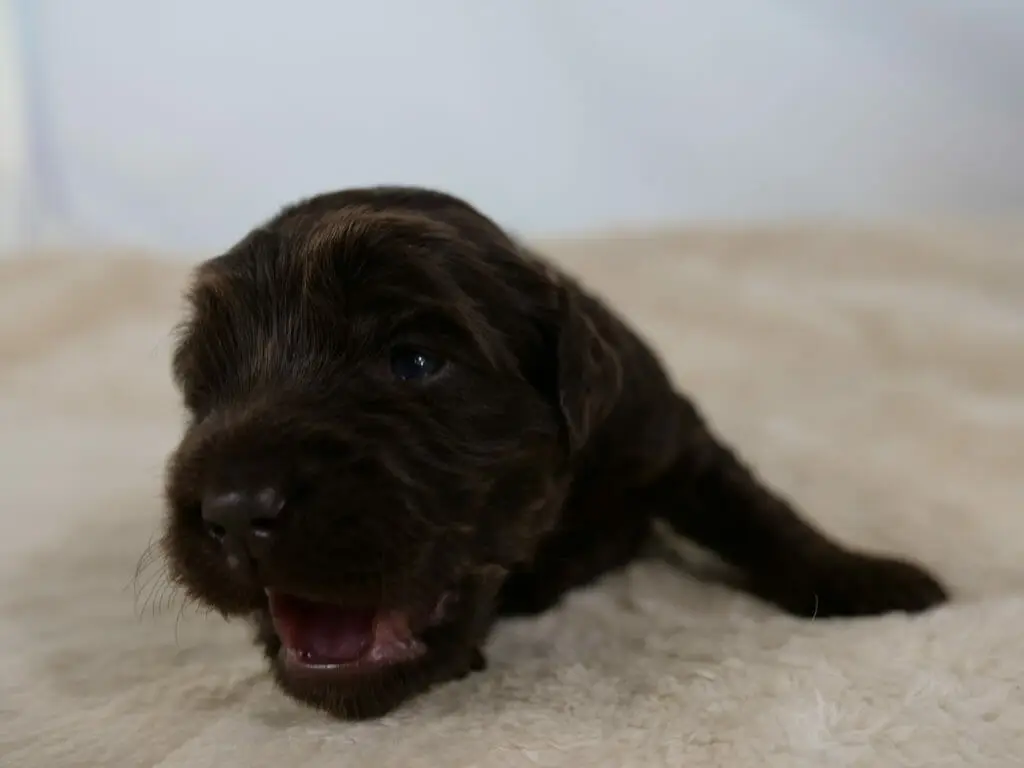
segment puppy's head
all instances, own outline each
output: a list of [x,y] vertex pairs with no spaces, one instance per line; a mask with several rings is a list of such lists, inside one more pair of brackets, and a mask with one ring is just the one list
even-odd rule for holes
[[168,464],[165,548],[175,579],[195,598],[222,613],[253,618],[278,682],[293,696],[343,717],[378,716],[432,683],[466,673],[490,623],[496,589],[508,567],[530,559],[541,537],[557,523],[572,460],[608,407],[619,383],[616,364],[570,286],[521,252],[492,222],[453,197],[417,190],[351,190],[298,203],[196,271],[172,367],[189,415],[186,431]]

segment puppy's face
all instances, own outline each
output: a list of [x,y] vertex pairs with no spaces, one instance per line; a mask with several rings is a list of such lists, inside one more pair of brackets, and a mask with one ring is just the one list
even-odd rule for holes
[[164,544],[174,576],[192,597],[227,615],[251,617],[280,686],[295,697],[344,717],[372,717],[386,712],[417,691],[469,671],[491,620],[495,593],[507,568],[530,557],[542,535],[555,524],[565,491],[566,463],[598,404],[563,387],[564,359],[587,355],[586,342],[564,329],[565,293],[542,269],[527,262],[493,224],[455,201],[449,213],[376,203],[370,207],[342,199],[318,210],[302,209],[252,233],[231,251],[198,267],[189,297],[190,309],[174,356],[174,372],[190,416],[185,433],[169,462],[167,480],[168,516]]

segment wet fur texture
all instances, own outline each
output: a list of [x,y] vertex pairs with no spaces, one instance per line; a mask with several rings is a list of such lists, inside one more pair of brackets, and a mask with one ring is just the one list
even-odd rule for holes
[[[193,597],[225,614],[252,619],[277,680],[288,694],[344,718],[377,717],[431,686],[484,667],[482,648],[496,617],[544,612],[566,592],[636,558],[656,518],[720,556],[739,573],[741,587],[793,614],[822,618],[924,610],[947,599],[942,585],[914,564],[845,548],[811,526],[717,437],[694,403],[672,385],[654,351],[598,298],[525,248],[470,205],[443,193],[412,188],[374,188],[330,193],[291,205],[224,254],[197,267],[174,361],[174,374],[189,414],[188,426],[168,465],[165,549],[175,578]],[[288,677],[275,660],[280,645],[267,616],[266,587],[338,602],[400,608],[420,616],[448,589],[455,593],[452,614],[442,626],[423,629],[428,655],[356,686],[332,686]],[[234,570],[202,527],[198,505],[211,486],[284,488],[288,513],[258,571]],[[448,362],[441,374],[422,383],[396,380],[387,364],[395,344],[425,347]]]

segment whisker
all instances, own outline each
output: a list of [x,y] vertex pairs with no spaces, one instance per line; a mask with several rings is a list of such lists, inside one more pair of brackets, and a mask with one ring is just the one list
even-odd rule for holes
[[159,594],[159,599],[154,602],[152,607],[154,617],[167,611],[171,606],[179,591],[178,585],[169,580],[165,580],[164,585]]
[[155,538],[156,534],[152,534],[138,562],[135,573],[135,577],[138,578],[142,571],[146,569],[160,553]]
[[166,577],[167,573],[166,567],[162,565],[149,574],[142,580],[136,581],[135,588],[135,597],[137,600],[144,590],[148,589],[158,580]]
[[165,565],[163,565],[146,578],[144,582],[136,585],[136,589],[134,597],[134,607],[136,612],[143,611],[147,608],[150,602],[158,591],[165,586],[168,581],[168,571]]
[[180,648],[179,639],[179,626],[185,610],[190,604],[191,600],[186,596],[181,602],[180,606],[175,619],[174,628],[174,638],[175,646]]
[[161,542],[157,538],[157,534],[153,533],[150,537],[137,563],[135,574],[136,578],[158,558],[162,555]]

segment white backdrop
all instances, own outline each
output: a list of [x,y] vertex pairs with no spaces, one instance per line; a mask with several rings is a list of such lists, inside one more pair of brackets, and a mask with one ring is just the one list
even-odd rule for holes
[[0,0],[15,7],[15,46],[4,45],[5,26],[0,13],[0,51],[13,59],[0,76],[0,212],[5,246],[50,245],[70,240],[139,245],[193,255],[222,247],[288,199],[344,185],[384,182],[436,184],[469,197],[505,223],[531,233],[561,232],[640,221],[793,216],[895,216],[940,210],[1005,214],[1024,210],[1024,7],[1020,0],[516,0],[292,0],[177,0],[158,4],[127,0]]

